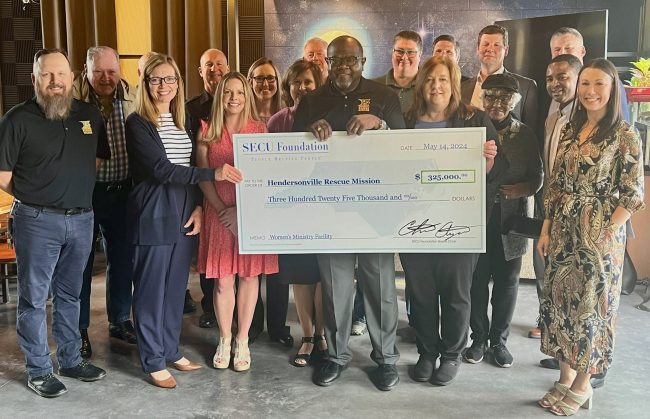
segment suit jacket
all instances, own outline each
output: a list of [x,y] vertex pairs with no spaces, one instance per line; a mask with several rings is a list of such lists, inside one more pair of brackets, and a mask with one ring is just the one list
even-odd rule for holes
[[[162,245],[175,243],[180,233],[188,231],[183,226],[194,209],[201,204],[201,196],[197,185],[199,181],[214,181],[214,169],[181,166],[172,163],[168,160],[163,143],[154,124],[146,120],[137,113],[133,113],[127,119],[125,126],[127,148],[134,186],[130,194],[127,209],[127,226],[129,239],[133,245]],[[185,131],[191,136],[188,117]]]
[[[505,70],[503,74],[508,74],[516,78],[519,83],[519,92],[521,96],[521,100],[517,105],[512,112],[514,116],[525,124],[536,133],[538,132],[538,105],[537,86],[535,80]],[[461,83],[461,99],[466,104],[471,104],[473,92],[478,78],[475,76],[466,80]]]

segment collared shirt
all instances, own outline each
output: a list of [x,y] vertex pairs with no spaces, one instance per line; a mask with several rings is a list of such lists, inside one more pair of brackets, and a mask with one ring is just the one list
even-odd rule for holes
[[392,69],[385,75],[371,80],[385,85],[392,89],[398,96],[402,112],[404,114],[409,110],[413,102],[415,94],[415,80],[417,75],[413,77],[408,86],[404,87],[398,85],[394,77],[394,70]]
[[[476,84],[473,92],[471,101],[471,105],[481,110],[484,110],[483,103],[483,95],[482,82],[484,81],[481,75],[480,70],[476,80]],[[501,66],[498,70],[489,75],[496,74],[503,74],[505,71],[505,67]]]
[[372,114],[385,121],[390,129],[403,129],[405,125],[398,97],[390,88],[362,77],[356,89],[346,94],[342,93],[329,81],[324,85],[302,98],[296,111],[292,131],[297,132],[307,131],[310,124],[320,119],[325,119],[331,126],[333,131],[346,131],[346,124],[354,115],[365,114]]
[[104,109],[102,102],[91,87],[89,95],[90,102],[96,105],[104,117],[106,128],[106,132],[111,154],[111,159],[102,164],[97,174],[97,182],[117,182],[125,180],[129,177],[128,154],[127,156],[124,124],[125,120],[124,109],[122,103],[124,97],[121,85],[118,85],[111,103],[112,106],[108,109]]
[[563,127],[569,122],[573,108],[576,100],[572,100],[569,104],[560,109],[560,104],[553,100],[549,108],[549,112],[545,122],[544,139],[544,151],[543,156],[544,168],[546,176],[550,178],[553,169],[561,132]]
[[0,121],[0,171],[12,171],[12,186],[14,196],[19,200],[26,203],[65,209],[92,207],[92,198],[96,174],[96,158],[109,159],[110,155],[103,118],[96,106],[74,99],[70,114],[65,120],[48,120],[34,98],[33,98],[12,108]]

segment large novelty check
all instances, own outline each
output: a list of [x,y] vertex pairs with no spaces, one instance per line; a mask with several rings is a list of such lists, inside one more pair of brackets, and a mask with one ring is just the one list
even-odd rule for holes
[[369,131],[357,137],[338,132],[325,142],[317,142],[310,133],[234,135],[235,164],[243,173],[244,181],[237,185],[237,214],[240,253],[361,253],[384,252],[433,252],[472,253],[485,251],[485,161],[481,154],[486,132],[484,128]]

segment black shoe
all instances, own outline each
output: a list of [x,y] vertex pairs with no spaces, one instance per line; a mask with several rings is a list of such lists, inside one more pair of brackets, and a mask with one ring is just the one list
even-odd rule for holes
[[137,339],[132,321],[128,320],[123,322],[117,323],[109,323],[109,336],[125,341],[130,344],[137,344]]
[[598,374],[595,374],[591,376],[590,381],[591,387],[594,389],[602,387],[605,385],[605,379],[606,373],[602,373]]
[[216,323],[216,320],[215,313],[204,312],[200,317],[199,320],[199,327],[202,328],[211,328],[215,327]]
[[499,344],[491,347],[493,357],[496,364],[500,367],[504,368],[508,368],[512,366],[513,362],[513,357],[508,350],[505,345]]
[[92,349],[91,344],[89,340],[87,329],[81,329],[80,331],[81,337],[81,341],[80,354],[82,358],[87,359],[85,358],[90,358],[92,355]]
[[81,363],[74,367],[70,368],[59,368],[59,375],[73,378],[78,379],[82,381],[89,382],[100,380],[106,376],[106,371],[93,365],[86,361],[82,361]]
[[382,364],[377,368],[376,372],[377,376],[376,383],[377,388],[383,391],[389,391],[393,389],[399,382],[399,377],[397,369],[395,365],[386,364]]
[[57,397],[67,392],[67,389],[64,384],[57,379],[52,373],[42,376],[28,379],[28,387],[35,391],[39,395],[43,397],[50,398]]
[[276,342],[281,344],[287,347],[292,348],[294,343],[294,340],[292,336],[288,333],[285,334],[280,336],[270,336],[270,340],[273,342]]
[[341,373],[345,368],[345,366],[340,365],[331,361],[327,361],[318,371],[315,378],[315,383],[320,386],[328,386],[332,384],[335,380],[339,378]]
[[460,365],[460,360],[441,360],[440,366],[435,372],[431,378],[430,383],[441,386],[445,386],[451,383],[456,376],[458,372]]
[[428,354],[421,354],[414,368],[413,373],[413,380],[420,382],[425,382],[430,380],[434,371],[437,358],[437,355],[426,353]]
[[195,312],[197,308],[196,304],[192,298],[189,290],[186,290],[184,303],[183,314],[187,314]]
[[468,348],[466,348],[463,354],[463,358],[466,362],[474,364],[480,363],[483,359],[485,354],[486,348],[486,343],[478,341],[473,341],[472,345]]
[[554,358],[545,358],[547,359],[543,359],[539,362],[541,367],[549,369],[558,370],[560,369],[558,360]]

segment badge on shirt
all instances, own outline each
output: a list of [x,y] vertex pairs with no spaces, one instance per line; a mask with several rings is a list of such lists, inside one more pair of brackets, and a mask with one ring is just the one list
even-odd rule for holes
[[371,99],[359,99],[358,112],[370,112],[370,107]]
[[82,130],[83,134],[88,135],[92,135],[93,133],[91,125],[91,121],[87,120],[89,121],[79,121],[82,125]]

